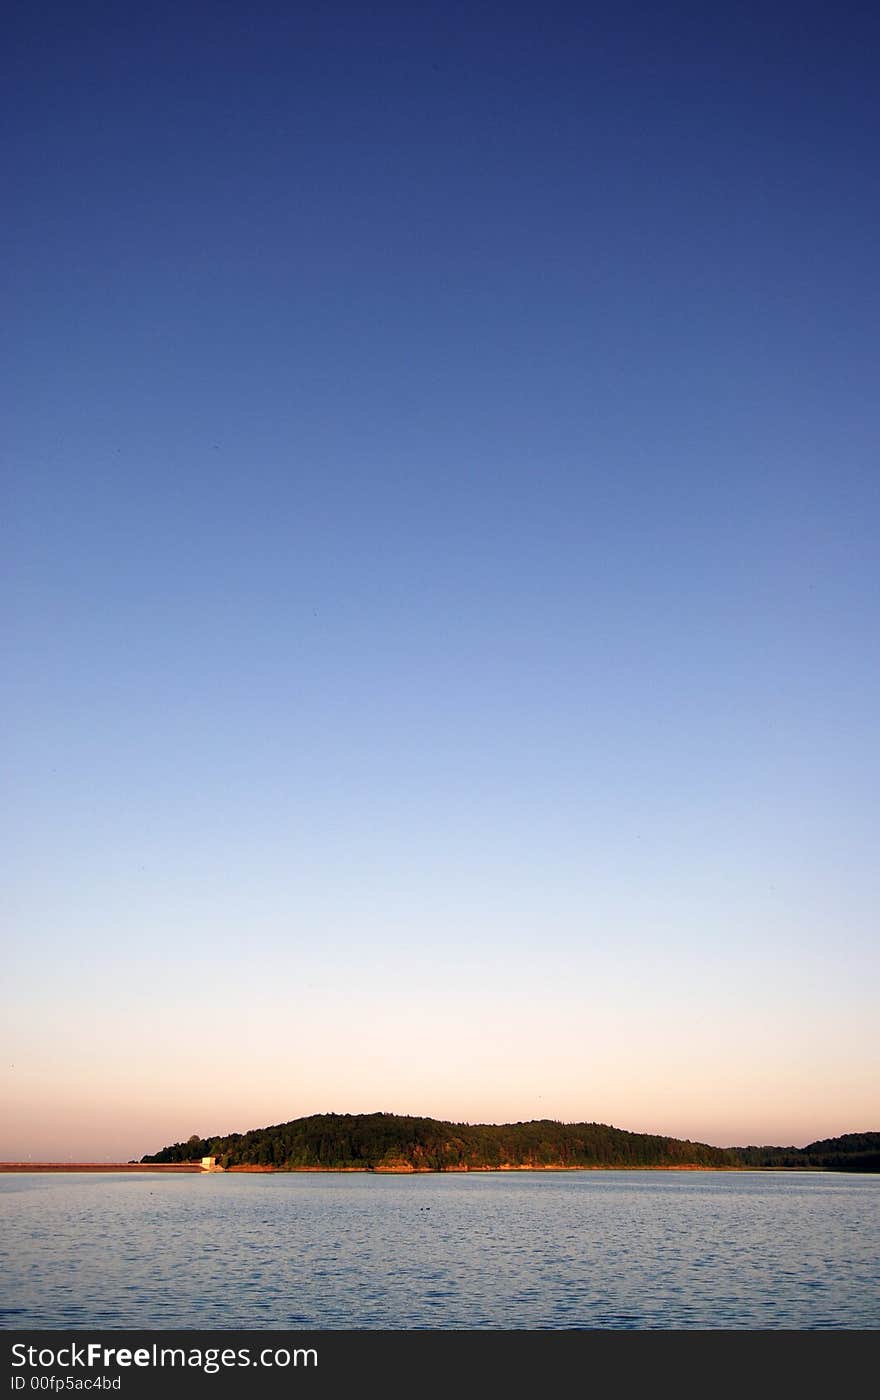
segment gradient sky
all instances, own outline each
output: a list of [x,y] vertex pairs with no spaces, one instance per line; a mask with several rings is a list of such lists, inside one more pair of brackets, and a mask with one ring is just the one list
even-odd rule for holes
[[880,1126],[877,1041],[878,543],[880,539],[877,8],[858,4],[257,4],[13,4],[4,11],[2,293],[4,535],[2,1158],[134,1157],[184,1136],[245,1129],[317,1111],[399,1111],[477,1122],[556,1116],[727,1143],[792,1142]]

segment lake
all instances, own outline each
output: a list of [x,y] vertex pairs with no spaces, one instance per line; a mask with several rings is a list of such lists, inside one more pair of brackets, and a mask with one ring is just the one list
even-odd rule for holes
[[6,1328],[305,1329],[452,1328],[575,1329],[859,1329],[880,1327],[880,1177],[830,1174],[598,1172],[393,1176],[349,1174],[201,1175],[16,1175],[0,1177],[0,1325]]

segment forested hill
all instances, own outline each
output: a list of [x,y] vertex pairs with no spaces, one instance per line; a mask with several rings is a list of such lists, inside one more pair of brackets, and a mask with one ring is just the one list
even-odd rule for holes
[[203,1139],[196,1136],[141,1159],[145,1163],[169,1163],[213,1155],[224,1168],[351,1169],[382,1171],[422,1171],[600,1167],[760,1167],[880,1171],[880,1133],[852,1134],[811,1144],[804,1149],[773,1147],[722,1148],[661,1136],[633,1133],[598,1123],[569,1124],[546,1120],[500,1125],[474,1125],[379,1113],[362,1115],[332,1114],[318,1115],[244,1133]]
[[880,1172],[880,1132],[850,1133],[836,1138],[816,1141],[801,1149],[794,1147],[748,1147],[733,1149],[744,1166],[813,1169],[867,1172]]
[[537,1121],[504,1125],[472,1125],[379,1113],[364,1115],[317,1115],[241,1134],[204,1139],[194,1137],[141,1160],[145,1162],[166,1163],[213,1155],[225,1167],[255,1166],[294,1169],[362,1169],[382,1171],[429,1171],[519,1168],[736,1166],[736,1156],[723,1149],[666,1137],[632,1133],[597,1123],[565,1124],[553,1121]]

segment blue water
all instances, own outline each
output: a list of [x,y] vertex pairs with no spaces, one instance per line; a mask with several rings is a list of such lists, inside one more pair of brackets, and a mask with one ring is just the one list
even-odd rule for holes
[[880,1316],[880,1177],[823,1174],[578,1172],[561,1174],[386,1176],[360,1175],[23,1175],[0,1177],[0,1323],[7,1328],[641,1328],[877,1328]]

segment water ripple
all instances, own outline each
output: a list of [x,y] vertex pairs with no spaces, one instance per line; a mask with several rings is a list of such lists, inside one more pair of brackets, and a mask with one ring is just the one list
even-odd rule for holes
[[825,1175],[586,1173],[558,1175],[389,1177],[320,1175],[139,1177],[109,1176],[0,1177],[0,1326],[41,1328],[614,1328],[874,1328],[880,1325],[880,1178]]

